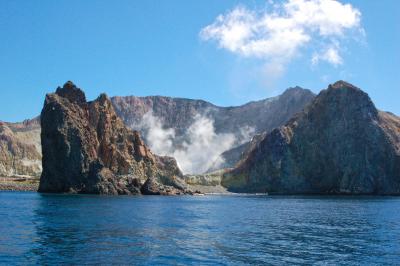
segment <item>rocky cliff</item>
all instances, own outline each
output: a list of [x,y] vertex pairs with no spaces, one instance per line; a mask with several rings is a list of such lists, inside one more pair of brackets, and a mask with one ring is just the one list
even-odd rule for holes
[[21,123],[10,123],[0,122],[0,176],[5,177],[28,176],[39,177],[42,169],[41,161],[40,132],[39,120],[37,119],[27,120]]
[[87,102],[84,93],[71,82],[67,82],[62,88],[58,87],[56,93],[47,94],[41,116],[41,140],[43,155],[43,171],[41,176],[39,188],[39,192],[60,192],[106,194],[172,194],[186,193],[185,184],[182,178],[182,174],[173,158],[156,156],[145,146],[138,132],[128,129],[116,114],[109,98],[104,94],[100,95],[95,101]]
[[141,124],[143,116],[150,111],[157,117],[160,118],[164,127],[175,129],[176,135],[179,136],[185,133],[186,129],[191,125],[196,114],[200,114],[205,115],[213,119],[216,133],[233,133],[238,134],[241,128],[247,127],[251,127],[255,129],[255,133],[260,133],[282,125],[286,122],[296,113],[302,110],[315,96],[310,90],[297,87],[286,89],[283,94],[279,96],[258,101],[250,102],[241,106],[225,107],[220,107],[205,101],[180,98],[175,98],[159,96],[139,97],[132,96],[116,97],[111,98],[114,107],[119,117],[129,126],[135,127]]
[[[160,96],[140,97],[131,96],[123,97],[116,97],[110,98],[119,117],[124,121],[126,125],[138,130],[144,134],[146,143],[152,143],[147,138],[149,129],[143,121],[143,117],[148,113],[160,120],[161,124],[164,129],[172,129],[174,133],[174,137],[172,140],[172,152],[185,145],[188,141],[188,136],[187,131],[195,121],[198,115],[209,118],[213,123],[213,134],[229,134],[234,140],[227,152],[222,154],[221,158],[217,158],[215,162],[210,161],[210,166],[208,172],[228,167],[233,167],[241,157],[242,152],[248,148],[250,139],[256,134],[260,134],[264,132],[283,125],[296,113],[301,111],[315,96],[311,91],[298,87],[288,89],[281,95],[275,97],[248,103],[240,106],[228,107],[220,107],[205,101],[165,97]],[[208,159],[213,160],[211,155]],[[209,153],[215,150],[208,150]]]
[[[164,128],[173,129],[175,133],[171,148],[171,150],[179,149],[186,140],[185,133],[193,123],[196,115],[200,114],[210,119],[214,122],[215,133],[230,134],[237,140],[232,144],[233,148],[222,154],[222,160],[211,161],[209,171],[214,171],[221,168],[232,167],[241,158],[242,154],[249,146],[248,140],[255,134],[271,130],[286,123],[295,113],[300,111],[314,98],[314,94],[308,90],[297,87],[286,90],[282,95],[276,97],[248,103],[242,106],[228,107],[219,107],[205,101],[158,96],[144,97],[136,97],[132,96],[111,98],[112,104],[118,116],[131,128],[143,133],[145,143],[149,143],[148,135],[146,131],[144,117],[150,111],[155,117],[159,118]],[[35,176],[40,176],[41,170],[40,117],[20,123],[3,123],[3,126],[8,128],[6,137],[2,130],[0,158],[0,176],[20,175]],[[16,145],[23,146],[17,150],[8,148]],[[247,134],[243,135],[243,129],[251,129]],[[24,150],[24,154],[14,154],[20,150]]]
[[297,115],[284,126],[274,130],[264,137],[235,169],[224,175],[222,184],[235,191],[281,193],[291,194],[302,193],[345,194],[400,194],[400,119],[392,114],[378,111],[367,94],[354,86],[342,81],[338,81],[321,92],[304,111]]

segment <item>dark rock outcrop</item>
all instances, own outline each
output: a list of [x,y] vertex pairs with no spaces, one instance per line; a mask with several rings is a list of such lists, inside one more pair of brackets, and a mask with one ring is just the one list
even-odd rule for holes
[[[141,188],[141,190],[142,194],[149,195],[179,195],[184,193],[182,192],[186,190],[183,188],[184,187],[165,185],[161,183],[160,182],[160,181],[155,178],[148,178]],[[192,192],[185,191],[190,194],[193,194],[191,193]]]
[[338,81],[321,92],[305,110],[293,118],[284,126],[276,129],[265,136],[236,168],[224,175],[222,184],[234,191],[279,193],[290,194],[304,193],[333,194],[400,194],[400,119],[392,114],[378,111],[367,94],[354,86],[342,81]]
[[[146,146],[140,137],[138,132],[128,129],[116,114],[109,98],[104,94],[100,95],[95,101],[87,102],[84,93],[71,82],[67,82],[62,88],[59,87],[55,93],[47,95],[41,115],[41,139],[43,154],[43,170],[40,181],[39,192],[59,192],[105,194],[139,194],[143,184],[152,182],[152,189],[150,194],[178,194],[185,193],[185,184],[181,178],[182,174],[173,158],[155,156]],[[142,189],[142,193],[146,194],[150,190]]]

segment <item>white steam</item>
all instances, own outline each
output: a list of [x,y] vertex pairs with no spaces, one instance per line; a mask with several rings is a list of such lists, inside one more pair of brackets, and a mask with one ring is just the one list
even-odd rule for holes
[[151,150],[158,155],[166,155],[174,157],[177,161],[180,168],[186,174],[192,174],[205,173],[211,166],[220,165],[225,161],[220,155],[225,151],[237,145],[249,140],[254,132],[254,129],[250,127],[244,127],[239,130],[239,136],[236,136],[232,133],[215,133],[214,120],[206,116],[199,114],[195,115],[193,123],[188,127],[183,136],[179,136],[179,143],[174,143],[176,136],[174,128],[164,128],[162,121],[150,111],[144,115],[139,126]]

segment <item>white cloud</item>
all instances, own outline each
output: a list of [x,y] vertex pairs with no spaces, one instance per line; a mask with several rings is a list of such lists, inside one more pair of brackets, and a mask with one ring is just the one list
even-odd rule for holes
[[259,11],[255,10],[250,10],[240,5],[227,13],[218,16],[214,22],[201,30],[200,36],[204,41],[212,40],[216,41],[219,47],[247,58],[258,58],[264,60],[267,70],[278,68],[275,72],[282,73],[290,61],[301,53],[303,48],[319,46],[321,51],[315,54],[312,61],[316,63],[321,60],[325,61],[335,66],[342,64],[343,60],[340,54],[340,40],[344,39],[348,31],[364,32],[361,26],[361,12],[350,4],[346,4],[333,0],[289,0],[281,4],[271,4],[265,9]]
[[172,128],[165,128],[159,118],[154,116],[152,112],[148,112],[143,117],[141,123],[138,127],[144,135],[147,143],[153,152],[160,155],[166,155],[175,157],[181,170],[186,174],[196,174],[205,172],[214,164],[219,163],[223,163],[223,159],[220,156],[220,154],[236,145],[249,141],[254,132],[254,128],[246,127],[239,130],[238,137],[231,133],[216,133],[214,126],[214,122],[211,118],[199,114],[195,115],[193,122],[188,128],[184,134],[180,139],[184,139],[179,143],[173,143],[176,138],[175,130]]
[[326,50],[321,53],[315,53],[312,58],[312,64],[314,65],[318,64],[321,60],[325,61],[335,66],[337,66],[343,64],[343,60],[341,56],[340,56],[337,48],[333,47],[328,47]]

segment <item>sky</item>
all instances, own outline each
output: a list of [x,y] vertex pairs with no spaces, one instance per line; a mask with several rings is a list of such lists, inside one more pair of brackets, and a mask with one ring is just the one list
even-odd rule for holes
[[368,93],[378,108],[400,115],[400,15],[400,1],[394,0],[373,1],[357,0],[342,1],[324,0],[247,1],[231,0],[163,0],[132,1],[128,0],[109,1],[97,0],[0,0],[0,121],[19,121],[37,116],[42,108],[45,95],[70,80],[85,91],[88,99],[95,99],[102,91],[111,96],[134,95],[138,96],[157,95],[201,99],[223,106],[239,105],[251,101],[278,95],[289,87],[299,86],[310,89],[316,93],[338,80],[345,80],[361,88]]

